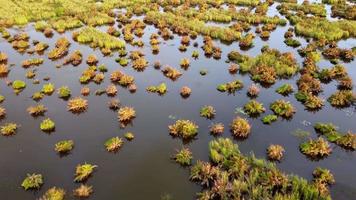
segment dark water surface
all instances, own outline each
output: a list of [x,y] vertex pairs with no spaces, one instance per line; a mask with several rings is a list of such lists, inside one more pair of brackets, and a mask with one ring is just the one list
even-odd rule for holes
[[[102,57],[100,50],[92,50],[89,46],[80,45],[71,39],[71,31],[61,35],[57,33],[50,39],[35,31],[31,24],[23,29],[30,35],[30,39],[48,43],[52,49],[56,40],[65,35],[71,42],[70,53],[79,48],[83,55],[83,63],[76,68],[70,65],[56,68],[56,64],[62,63],[63,59],[53,62],[47,59],[48,49],[43,56],[23,54],[19,54],[4,40],[0,38],[0,50],[5,52],[9,57],[8,63],[15,64],[6,80],[24,80],[27,84],[26,89],[17,96],[5,83],[6,79],[0,79],[0,94],[5,96],[6,100],[2,105],[7,110],[7,117],[1,121],[0,126],[10,121],[21,125],[16,135],[9,137],[0,137],[0,199],[36,199],[52,186],[60,187],[66,190],[68,199],[74,199],[71,193],[79,184],[73,182],[76,165],[87,162],[99,166],[87,183],[93,186],[94,192],[89,199],[129,199],[133,200],[148,199],[153,200],[169,197],[176,200],[195,199],[195,194],[202,188],[189,181],[189,169],[180,167],[169,158],[184,145],[180,139],[174,139],[169,135],[167,127],[177,119],[191,119],[199,125],[199,133],[195,141],[185,145],[193,151],[194,160],[208,160],[208,142],[215,138],[209,134],[209,127],[212,122],[223,122],[226,128],[223,137],[232,137],[227,128],[236,115],[245,116],[235,111],[250,100],[246,95],[247,89],[252,83],[248,75],[230,75],[227,69],[229,64],[224,61],[231,50],[240,50],[238,44],[225,45],[215,40],[215,44],[222,48],[222,59],[218,60],[205,58],[202,49],[191,46],[183,53],[178,50],[180,39],[176,34],[174,40],[165,41],[160,44],[160,52],[157,56],[151,54],[149,39],[150,34],[158,31],[153,26],[147,26],[143,38],[146,47],[140,48],[127,45],[127,51],[140,49],[145,53],[150,65],[144,72],[136,72],[130,65],[125,68],[116,63],[117,53],[112,57]],[[236,141],[243,153],[253,152],[259,157],[265,157],[266,148],[271,144],[279,144],[285,147],[286,153],[282,162],[277,164],[283,171],[311,179],[313,169],[318,166],[330,169],[336,180],[336,184],[331,187],[332,197],[336,199],[356,199],[356,153],[346,151],[332,143],[333,152],[330,156],[317,162],[309,160],[300,152],[298,146],[304,140],[293,135],[297,129],[309,131],[312,138],[318,137],[311,126],[316,122],[331,122],[339,126],[341,131],[356,130],[356,118],[355,107],[335,109],[326,102],[322,110],[314,113],[304,110],[304,106],[295,100],[294,96],[284,97],[273,91],[284,83],[292,83],[296,89],[297,76],[289,80],[281,80],[269,88],[262,88],[258,99],[267,109],[270,103],[277,99],[285,99],[292,102],[297,111],[291,121],[279,120],[270,126],[262,124],[261,117],[254,119],[248,118],[253,128],[249,138],[243,141]],[[104,82],[100,85],[90,82],[91,95],[85,98],[89,103],[89,109],[83,114],[75,115],[67,111],[67,102],[58,98],[56,92],[51,96],[47,96],[39,102],[49,109],[44,117],[32,118],[26,111],[27,107],[36,104],[31,98],[33,92],[40,91],[44,83],[43,78],[49,76],[56,88],[66,85],[72,90],[72,97],[80,96],[81,85],[78,78],[86,67],[85,60],[93,52],[99,59],[99,64],[105,64],[108,68]],[[134,106],[137,114],[132,125],[120,130],[116,112],[109,110],[107,102],[111,99],[105,95],[94,96],[95,89],[105,89],[110,83],[109,79],[110,73],[118,69],[134,77],[139,90],[133,94],[118,86],[118,96],[123,106]],[[263,41],[257,36],[254,43],[255,47],[243,53],[253,56],[259,54],[262,46],[266,44],[283,52],[292,51],[301,66],[302,60],[295,49],[286,46],[283,42],[283,34],[290,26],[285,26],[273,31],[268,41]],[[115,154],[106,152],[103,144],[109,138],[122,135],[129,130],[135,134],[135,139],[131,142],[126,142],[121,150]],[[42,81],[39,85],[34,85],[31,80],[25,78],[25,69],[21,67],[21,61],[32,57],[40,57],[45,59],[45,63],[37,68],[36,78]],[[39,192],[25,191],[19,186],[27,173],[41,173],[44,178],[44,184]],[[216,91],[216,85],[240,78],[246,86],[233,96]],[[172,66],[183,72],[182,76],[174,82],[164,76],[160,71],[153,68],[153,63],[158,60],[163,64]],[[66,139],[73,139],[76,145],[70,155],[60,157],[54,150],[54,143]],[[212,121],[199,117],[199,108],[205,105],[213,105],[218,113]],[[38,126],[45,117],[49,117],[56,122],[56,131],[50,134],[43,133]],[[164,81],[169,89],[166,95],[160,96],[145,91],[146,86],[157,85]],[[336,91],[336,83],[332,82],[327,85],[323,84],[323,92],[321,96],[325,99]],[[181,98],[179,94],[180,88],[186,85],[192,89],[192,95],[187,99]],[[179,63],[182,58],[190,58],[192,64],[187,71],[180,69]],[[355,61],[348,63],[344,63],[351,77],[356,78]],[[350,48],[356,45],[355,39],[338,42],[342,48]],[[317,64],[322,68],[333,67],[328,61],[323,60]],[[196,61],[190,57],[193,50],[198,50],[201,55]],[[204,77],[198,73],[205,68],[209,73]],[[195,40],[202,46],[202,36]],[[305,47],[306,41],[302,38],[298,38]],[[265,114],[273,113],[268,108]],[[11,33],[19,31],[12,28]],[[102,31],[107,27],[100,27]]]

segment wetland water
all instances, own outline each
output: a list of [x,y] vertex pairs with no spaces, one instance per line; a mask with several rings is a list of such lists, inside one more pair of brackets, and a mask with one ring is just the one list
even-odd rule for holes
[[[203,39],[200,35],[194,42],[198,42],[199,48],[189,46],[186,52],[179,52],[180,38],[177,34],[173,40],[163,41],[160,45],[160,54],[152,55],[149,43],[149,36],[158,30],[148,25],[142,38],[146,46],[141,48],[126,45],[127,51],[141,49],[150,64],[143,72],[136,72],[131,66],[121,67],[115,60],[117,53],[110,57],[103,57],[101,52],[79,44],[71,39],[72,30],[62,34],[55,33],[52,38],[47,38],[41,33],[35,31],[31,23],[22,29],[28,33],[31,41],[36,40],[48,43],[51,50],[59,37],[66,36],[71,43],[69,52],[79,49],[83,55],[83,61],[90,53],[98,56],[99,64],[105,64],[108,69],[105,80],[101,84],[89,83],[92,95],[86,96],[90,108],[79,116],[67,111],[67,101],[58,98],[56,93],[41,100],[48,110],[45,116],[34,118],[26,113],[26,108],[36,103],[30,98],[34,92],[39,91],[44,83],[52,82],[57,88],[64,85],[71,89],[73,97],[80,96],[81,85],[78,79],[87,65],[84,61],[77,67],[69,65],[56,68],[56,64],[61,64],[64,59],[54,61],[48,60],[46,52],[42,56],[25,54],[21,54],[14,50],[6,40],[0,38],[0,50],[8,55],[8,64],[14,64],[7,78],[1,79],[0,94],[7,98],[1,105],[6,108],[7,116],[0,123],[15,122],[20,126],[15,136],[0,138],[0,189],[1,199],[37,199],[51,186],[59,186],[69,193],[79,185],[73,181],[75,165],[86,162],[99,166],[87,183],[93,186],[94,192],[89,199],[129,199],[133,200],[170,198],[178,200],[187,199],[195,199],[195,194],[201,190],[201,186],[189,181],[189,168],[181,167],[169,158],[180,148],[184,145],[181,140],[172,138],[169,134],[167,126],[174,123],[176,119],[188,119],[194,121],[200,127],[196,139],[186,144],[192,151],[195,160],[209,160],[208,142],[215,138],[209,134],[209,126],[214,122],[222,122],[226,127],[223,136],[231,138],[228,126],[236,115],[245,116],[237,111],[250,101],[246,94],[248,87],[253,83],[248,75],[231,75],[228,71],[229,64],[225,62],[230,51],[235,50],[251,56],[257,56],[265,44],[282,52],[292,51],[301,67],[303,60],[295,49],[285,45],[282,38],[289,26],[279,27],[272,32],[269,40],[263,41],[257,36],[254,41],[254,47],[246,51],[242,51],[236,42],[229,45],[214,41],[222,50],[221,60],[206,58],[202,49]],[[310,138],[318,138],[312,126],[317,122],[331,122],[339,126],[340,131],[356,130],[356,115],[354,106],[342,109],[336,109],[326,102],[322,110],[315,112],[306,111],[303,105],[295,99],[294,95],[284,97],[274,92],[281,84],[290,83],[295,89],[299,74],[290,79],[277,81],[271,88],[262,88],[257,100],[267,106],[278,98],[290,101],[295,107],[297,111],[291,120],[279,120],[271,125],[264,125],[261,121],[261,117],[248,119],[252,127],[250,136],[244,140],[234,140],[243,153],[253,152],[259,158],[266,158],[266,148],[271,144],[281,144],[286,150],[284,158],[277,166],[285,172],[295,174],[311,180],[313,169],[319,166],[329,169],[334,175],[337,183],[330,188],[333,199],[354,199],[356,195],[356,152],[347,151],[332,143],[333,153],[326,158],[318,161],[311,161],[299,151],[299,144],[306,139],[295,136],[297,130],[310,131]],[[126,88],[118,87],[118,96],[123,106],[131,106],[135,108],[137,115],[132,124],[124,129],[120,129],[116,113],[108,108],[109,97],[105,95],[97,96],[93,94],[96,89],[105,89],[110,83],[109,74],[118,69],[134,77],[138,90],[131,94]],[[109,137],[122,136],[127,130],[136,134],[133,141],[125,143],[117,154],[107,153],[103,144]],[[44,178],[44,184],[40,191],[24,191],[20,185],[27,172],[41,173]],[[44,58],[44,63],[36,68],[36,78],[42,81],[35,86],[31,80],[25,78],[26,70],[21,67],[21,61],[34,57]],[[153,68],[153,63],[158,60],[164,65],[170,65],[182,71],[183,75],[175,82],[162,75],[161,71]],[[216,89],[217,85],[237,79],[243,80],[245,88],[234,94],[219,93]],[[54,143],[67,139],[75,140],[75,146],[69,155],[59,156],[54,150]],[[28,85],[19,95],[15,95],[11,87],[7,87],[6,80],[24,80]],[[50,134],[43,133],[38,126],[45,117],[50,117],[56,124],[56,130]],[[199,110],[203,105],[213,105],[217,113],[215,118],[211,120],[200,117]],[[145,88],[151,85],[157,85],[162,82],[167,84],[168,92],[162,96],[147,92]],[[322,84],[323,90],[320,96],[325,99],[335,92],[337,83],[334,81],[327,84]],[[352,78],[356,78],[356,61],[343,64]],[[179,94],[181,87],[187,85],[193,90],[189,98],[183,99]],[[350,48],[356,45],[355,38],[339,42],[341,48]],[[188,70],[179,69],[179,63],[182,58],[190,58],[191,63]],[[329,68],[333,66],[329,61],[323,59],[317,64],[322,68]],[[201,55],[196,61],[191,56],[193,50],[198,50]],[[207,70],[207,75],[202,76],[198,73],[202,70]],[[297,37],[304,47],[306,43],[304,39]],[[17,33],[20,29],[12,28],[11,33]],[[73,195],[68,195],[66,199],[74,199]],[[271,114],[272,110],[266,109],[266,114]],[[49,81],[41,80],[46,77],[50,77]],[[104,25],[101,30],[108,29]]]

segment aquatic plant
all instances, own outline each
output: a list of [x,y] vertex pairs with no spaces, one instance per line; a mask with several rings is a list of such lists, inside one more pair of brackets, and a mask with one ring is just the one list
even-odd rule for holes
[[294,90],[292,85],[290,84],[283,84],[283,85],[277,88],[276,91],[277,93],[283,95],[283,96],[287,96],[293,92],[293,90]]
[[6,109],[2,107],[0,107],[0,120],[4,118],[5,118],[6,114]]
[[71,95],[71,89],[70,91],[69,87],[65,86],[61,86],[63,87],[58,88],[57,93],[58,91],[58,96],[61,98],[66,99],[70,97]]
[[115,96],[116,95],[118,90],[117,89],[115,85],[111,84],[107,86],[109,87],[106,88],[106,92],[108,96]]
[[258,116],[260,114],[265,112],[265,108],[264,108],[262,103],[260,103],[255,100],[250,100],[249,102],[245,104],[243,108],[245,112],[246,113],[251,116]]
[[104,144],[105,147],[108,152],[114,152],[121,148],[121,147],[123,144],[123,140],[121,138],[117,137],[113,137],[113,138],[108,139]]
[[35,106],[31,106],[27,108],[27,111],[30,115],[35,116],[39,116],[44,114],[47,110],[48,109],[44,106],[45,105],[39,104]]
[[181,72],[174,68],[169,66],[165,66],[167,67],[164,67],[164,69],[162,69],[163,74],[167,77],[173,80],[175,80],[181,76],[182,74]]
[[199,56],[199,52],[196,50],[195,49],[192,53],[192,57],[195,59],[197,59]]
[[55,145],[55,151],[62,154],[65,154],[69,152],[73,149],[74,145],[74,141],[72,140],[64,140],[57,142]]
[[356,102],[356,98],[354,93],[350,90],[341,90],[343,91],[338,91],[333,94],[328,98],[328,102],[333,106],[338,107],[345,107],[349,106],[355,102]]
[[63,189],[55,187],[52,187],[46,191],[44,195],[39,198],[39,200],[64,200],[66,192],[65,194],[65,191]]
[[282,100],[277,100],[274,102],[270,104],[270,109],[277,115],[286,118],[291,118],[294,114],[296,111],[292,104],[290,102],[280,99]]
[[183,69],[188,69],[189,65],[190,67],[190,62],[188,58],[183,58],[182,60],[181,58],[180,65]]
[[134,135],[132,132],[128,132],[124,134],[124,137],[128,140],[130,141],[134,139],[135,136]]
[[51,118],[47,118],[43,120],[40,125],[40,129],[45,132],[50,132],[54,130],[55,128],[55,122],[50,119]]
[[74,181],[77,182],[82,182],[88,179],[91,174],[93,173],[95,168],[97,168],[97,166],[95,165],[84,163],[86,164],[78,164],[76,168]]
[[334,177],[330,171],[330,170],[318,167],[313,171],[314,182],[315,181],[319,181],[326,184],[330,185],[335,183],[335,181]]
[[65,191],[63,189],[55,187],[52,187],[46,191],[44,195],[39,198],[39,200],[64,200],[66,192],[65,194]]
[[2,135],[6,136],[10,136],[15,134],[18,128],[18,125],[14,123],[8,123],[4,124],[4,125],[0,127],[0,131]]
[[162,83],[157,86],[150,86],[145,89],[149,92],[156,93],[160,95],[164,95],[167,91],[167,87],[165,83]]
[[2,95],[0,95],[0,103],[3,103],[5,101],[5,97]]
[[50,95],[54,92],[55,88],[53,84],[51,83],[47,83],[49,84],[44,84],[41,90],[41,92],[47,95]]
[[15,91],[16,93],[21,91],[26,87],[26,83],[24,81],[18,80],[16,80],[12,82],[12,87]]
[[54,60],[64,57],[68,52],[68,48],[70,44],[70,43],[65,37],[61,37],[56,41],[55,48],[51,50],[48,54],[48,58]]
[[233,63],[233,64],[230,65],[228,69],[229,73],[232,74],[236,74],[237,73],[239,68],[238,65]]
[[288,38],[284,40],[284,43],[288,46],[294,47],[295,48],[301,46],[301,44],[298,40],[290,38]]
[[39,189],[43,184],[43,179],[41,174],[37,174],[33,173],[35,174],[27,174],[27,176],[23,181],[21,185],[25,190],[32,189]]
[[76,32],[74,32],[72,36],[74,40],[80,43],[86,44],[90,44],[90,46],[96,48],[94,47],[107,48],[113,50],[120,49],[124,49],[125,47],[125,42],[120,40],[117,38],[106,33],[96,29],[92,27],[86,27]]
[[123,107],[119,109],[118,114],[118,118],[121,123],[125,123],[129,122],[136,117],[136,112],[133,107],[129,107],[125,106],[127,107]]
[[80,186],[73,191],[74,196],[81,198],[86,198],[90,196],[90,195],[93,191],[92,186],[84,185],[86,184],[81,184]]
[[242,81],[238,80],[234,80],[236,81],[232,81],[224,84],[221,84],[217,86],[217,90],[221,92],[226,92],[226,91],[230,93],[234,93],[239,90],[243,88],[243,84]]
[[262,118],[262,122],[265,124],[271,124],[271,123],[276,121],[278,118],[278,116],[277,115],[269,114],[271,115],[267,115]]
[[247,138],[250,133],[251,129],[251,126],[247,120],[248,119],[240,118],[242,117],[237,117],[235,118],[234,118],[230,126],[230,129],[233,135],[234,136],[240,138]]
[[211,125],[209,130],[212,135],[216,136],[221,135],[224,131],[224,124],[220,123],[215,123]]
[[202,117],[206,117],[204,118],[210,119],[214,118],[214,117],[216,113],[216,111],[214,107],[212,106],[203,106],[200,110],[200,116]]
[[178,163],[183,166],[186,166],[191,165],[191,162],[193,158],[192,153],[188,148],[182,148],[181,150],[177,151],[178,152],[174,155],[173,159]]
[[82,54],[79,50],[75,50],[74,52],[70,54],[69,58],[65,59],[64,64],[68,64],[70,63],[74,66],[79,66],[77,65],[81,64],[82,60]]
[[6,63],[8,59],[7,53],[6,55],[4,52],[0,52],[0,63]]
[[108,103],[109,108],[113,110],[116,110],[120,108],[120,101],[117,99],[111,99]]
[[318,139],[314,140],[311,139],[308,141],[300,144],[300,151],[304,154],[311,157],[312,158],[320,158],[330,155],[332,150],[330,147],[329,143],[325,140],[323,138],[319,137]]
[[180,91],[181,96],[185,98],[189,97],[191,93],[191,89],[189,87],[185,86],[183,86]]
[[267,149],[267,154],[269,159],[274,160],[280,161],[282,159],[284,151],[285,151],[284,148],[280,145],[270,145]]
[[259,87],[255,84],[252,84],[248,89],[247,95],[251,97],[256,97],[258,96],[260,91]]
[[70,99],[67,104],[67,109],[73,113],[80,113],[86,111],[86,110],[88,107],[88,102],[87,100],[80,97],[77,97]]
[[244,37],[241,38],[239,42],[239,46],[242,48],[249,48],[253,46],[253,40],[255,36],[251,33],[246,34]]
[[7,65],[4,64],[0,64],[0,77],[6,77],[8,75],[9,71],[9,70],[7,66]]
[[168,126],[170,134],[175,137],[180,137],[184,139],[189,139],[193,138],[197,135],[198,131],[198,126],[193,122],[189,120],[178,120],[173,124]]
[[337,139],[336,143],[340,146],[346,149],[355,150],[356,150],[356,134],[351,132],[350,130],[349,132],[342,136],[338,139]]
[[45,61],[41,58],[32,58],[30,59],[29,59],[22,61],[22,67],[27,68],[28,68],[32,66],[38,66],[40,65]]
[[37,101],[41,100],[44,96],[45,95],[40,92],[36,92],[32,95],[32,99],[36,101]]

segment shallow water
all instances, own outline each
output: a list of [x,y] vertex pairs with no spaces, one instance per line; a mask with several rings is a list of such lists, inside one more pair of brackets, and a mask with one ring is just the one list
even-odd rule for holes
[[[93,186],[94,192],[90,199],[159,199],[164,196],[173,199],[195,199],[195,193],[200,191],[201,187],[189,181],[189,169],[180,167],[169,158],[184,145],[180,139],[174,139],[169,135],[167,126],[173,123],[177,119],[191,119],[199,125],[199,133],[196,140],[186,144],[193,152],[194,160],[208,160],[208,142],[215,138],[209,134],[209,127],[212,122],[223,122],[226,128],[223,137],[232,137],[227,128],[236,115],[244,115],[235,111],[250,100],[246,95],[247,87],[253,83],[247,75],[230,75],[227,69],[229,65],[225,61],[230,50],[240,50],[237,43],[227,45],[215,40],[216,45],[222,48],[222,60],[206,59],[201,48],[194,48],[191,44],[186,52],[179,52],[180,38],[176,34],[174,40],[164,41],[160,44],[160,53],[152,56],[149,44],[149,35],[157,31],[153,26],[147,26],[142,40],[146,43],[144,48],[137,48],[127,44],[127,51],[139,49],[145,53],[150,65],[144,72],[136,72],[131,66],[121,67],[115,61],[117,53],[112,57],[103,57],[100,51],[74,42],[69,31],[61,35],[56,33],[50,40],[37,32],[29,25],[23,29],[30,35],[31,40],[38,40],[48,43],[52,49],[56,40],[65,35],[71,42],[69,53],[79,48],[83,55],[83,63],[76,67],[70,65],[56,68],[56,64],[62,63],[63,59],[53,62],[47,59],[48,49],[43,56],[36,55],[20,54],[11,48],[10,44],[0,38],[0,49],[9,56],[9,63],[15,64],[7,78],[9,80],[23,79],[27,84],[26,89],[17,96],[5,83],[6,79],[0,79],[0,94],[5,96],[7,100],[1,105],[7,109],[7,116],[0,124],[15,122],[21,125],[16,135],[9,137],[0,137],[0,181],[0,193],[3,199],[36,199],[52,186],[62,187],[68,194],[79,185],[73,182],[75,166],[85,162],[98,165],[97,169],[87,183]],[[258,100],[267,108],[275,99],[285,99],[292,102],[297,111],[292,120],[279,120],[270,126],[262,124],[261,117],[255,119],[249,118],[253,130],[247,140],[237,141],[242,152],[246,153],[253,152],[258,157],[265,157],[266,148],[271,144],[279,144],[285,147],[286,153],[282,162],[277,164],[283,171],[311,179],[313,169],[318,166],[329,168],[334,175],[337,183],[331,187],[332,197],[336,199],[353,199],[356,194],[355,175],[356,153],[346,151],[332,143],[333,152],[330,156],[317,162],[307,159],[298,149],[299,144],[304,140],[293,135],[297,129],[309,131],[312,138],[318,137],[311,126],[316,122],[331,122],[339,126],[341,131],[356,130],[356,118],[355,107],[335,109],[326,102],[322,110],[314,113],[306,111],[301,103],[297,102],[293,95],[285,98],[273,91],[284,83],[292,83],[295,89],[298,75],[291,79],[278,81],[275,85],[269,88],[262,88]],[[33,118],[26,113],[26,107],[37,104],[30,98],[34,92],[39,91],[44,83],[43,78],[49,76],[51,81],[57,88],[66,85],[72,90],[72,97],[80,96],[81,86],[78,79],[81,73],[86,67],[85,58],[92,53],[96,54],[100,64],[105,64],[108,68],[105,80],[101,85],[90,83],[91,95],[84,98],[89,101],[89,109],[83,114],[75,115],[67,111],[66,101],[58,98],[56,93],[39,101],[49,109],[44,117]],[[110,98],[105,95],[94,96],[95,89],[105,89],[110,83],[108,78],[111,72],[117,69],[134,76],[138,91],[132,94],[122,87],[118,87],[118,97],[122,105],[135,107],[137,115],[132,125],[120,130],[116,112],[109,110],[107,103]],[[289,27],[285,26],[273,31],[268,42],[256,37],[253,48],[242,52],[251,56],[257,56],[262,46],[266,44],[283,52],[292,51],[301,65],[302,59],[295,49],[285,45],[282,38],[284,33]],[[125,143],[122,149],[116,154],[106,152],[103,144],[110,137],[123,135],[127,130],[135,133],[135,140]],[[33,85],[31,80],[25,78],[26,70],[21,67],[21,61],[31,57],[40,57],[45,59],[45,63],[37,68],[36,78],[42,81],[39,85]],[[36,173],[43,174],[45,183],[39,192],[24,191],[20,185],[26,173]],[[153,68],[153,63],[158,60],[163,64],[172,66],[183,72],[183,76],[174,82],[163,76],[161,72]],[[234,95],[217,92],[216,85],[240,78],[244,83],[245,87]],[[54,152],[54,143],[66,139],[73,139],[76,146],[68,156],[60,157]],[[199,117],[199,108],[205,105],[213,105],[218,113],[212,121]],[[49,117],[56,122],[56,131],[50,134],[43,133],[39,128],[39,124],[45,117]],[[169,89],[166,95],[160,96],[144,91],[147,86],[156,85],[164,81]],[[323,86],[324,92],[320,95],[325,99],[336,91],[336,83],[332,82]],[[186,85],[192,89],[192,95],[187,99],[181,98],[179,94],[180,88]],[[188,70],[179,69],[180,58],[190,58],[191,65]],[[351,77],[356,77],[355,61],[348,63],[344,63]],[[355,45],[354,39],[339,42],[341,46],[349,48]],[[201,55],[196,61],[190,57],[193,50],[198,50]],[[319,67],[333,67],[328,61],[322,60]],[[205,68],[209,73],[204,77],[198,73]],[[195,41],[202,45],[202,37],[198,37]],[[304,46],[307,42],[302,38],[298,38]],[[272,113],[268,108],[265,114]],[[70,194],[67,199],[74,199]],[[107,27],[100,27],[102,31]]]

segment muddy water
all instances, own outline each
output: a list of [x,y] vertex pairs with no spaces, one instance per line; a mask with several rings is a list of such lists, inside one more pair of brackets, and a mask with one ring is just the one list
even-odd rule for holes
[[[99,64],[105,64],[108,68],[105,80],[101,85],[90,83],[91,95],[85,98],[89,100],[89,109],[83,114],[75,115],[67,111],[66,106],[67,102],[58,98],[56,93],[39,101],[49,109],[45,116],[55,121],[57,130],[49,135],[40,131],[39,124],[45,117],[33,118],[26,113],[26,107],[37,104],[30,98],[34,92],[39,91],[44,83],[43,78],[49,76],[56,88],[65,85],[71,89],[73,97],[80,96],[80,88],[79,77],[86,66],[84,62],[76,68],[70,65],[56,68],[56,64],[62,63],[64,59],[54,62],[46,58],[47,50],[43,56],[23,54],[14,51],[6,41],[0,39],[0,49],[9,55],[9,63],[16,64],[12,68],[7,80],[25,80],[28,86],[17,97],[5,83],[6,79],[0,79],[0,94],[5,96],[7,100],[1,105],[7,109],[7,116],[0,124],[15,122],[21,125],[16,135],[11,137],[0,137],[0,189],[1,199],[36,199],[50,187],[57,186],[66,190],[68,199],[74,199],[70,192],[79,185],[73,182],[74,171],[77,164],[88,162],[99,166],[87,183],[93,186],[94,192],[90,199],[130,199],[134,200],[147,199],[194,199],[195,193],[200,191],[200,187],[189,181],[189,169],[181,167],[170,159],[175,150],[185,145],[193,151],[194,161],[199,159],[208,160],[208,142],[214,138],[209,134],[208,127],[213,122],[222,122],[227,127],[223,136],[232,137],[227,128],[232,120],[236,115],[245,116],[237,110],[250,100],[246,95],[247,87],[253,83],[247,75],[230,75],[227,69],[229,65],[225,61],[230,50],[240,50],[237,44],[227,45],[215,42],[223,51],[221,60],[207,59],[201,49],[190,46],[184,54],[178,50],[180,39],[176,34],[174,40],[165,41],[160,44],[160,53],[152,56],[149,44],[149,35],[157,31],[153,26],[147,26],[143,39],[146,47],[140,48],[127,45],[128,51],[140,49],[146,54],[145,58],[150,62],[150,66],[143,72],[135,72],[130,66],[121,67],[114,61],[118,53],[111,57],[103,57],[99,50],[93,50],[87,46],[79,44],[71,40],[71,31],[61,35],[56,33],[53,38],[49,39],[38,33],[29,25],[23,29],[30,35],[31,39],[49,43],[52,50],[55,40],[64,35],[71,41],[70,52],[80,49],[84,58],[93,53],[99,58]],[[332,144],[334,152],[327,158],[318,162],[309,160],[299,152],[298,145],[306,139],[292,135],[297,129],[309,131],[311,139],[317,137],[311,125],[317,122],[332,122],[340,127],[340,131],[356,130],[356,118],[355,107],[340,109],[331,108],[328,102],[320,112],[308,112],[293,96],[283,97],[273,91],[286,82],[294,85],[298,76],[289,80],[281,80],[269,88],[262,88],[258,101],[263,103],[266,108],[276,99],[285,99],[292,102],[297,111],[292,120],[288,121],[280,119],[271,126],[262,124],[261,118],[249,119],[253,131],[247,140],[237,142],[242,152],[246,153],[253,152],[259,157],[265,157],[265,149],[271,144],[280,144],[286,148],[286,155],[282,162],[277,164],[282,170],[311,179],[313,169],[318,166],[330,169],[334,175],[337,183],[331,189],[332,197],[336,199],[353,199],[356,194],[355,177],[356,153],[346,151]],[[139,90],[133,95],[123,88],[119,87],[118,97],[122,105],[134,107],[138,115],[126,129],[120,129],[116,113],[108,109],[107,102],[111,99],[105,95],[94,96],[95,89],[104,89],[109,83],[109,74],[117,69],[134,76]],[[199,133],[196,140],[184,145],[181,139],[173,139],[168,133],[167,126],[180,118],[194,120],[199,126]],[[285,46],[282,37],[288,26],[279,28],[272,33],[268,42],[255,37],[254,48],[242,52],[253,57],[258,54],[262,46],[266,44],[283,52],[292,51],[300,64],[302,60],[295,49]],[[126,142],[121,150],[116,154],[106,152],[103,144],[110,137],[123,135],[127,130],[135,133],[135,139],[131,142]],[[25,79],[25,70],[21,66],[21,61],[32,57],[40,57],[45,59],[45,63],[37,68],[36,78],[42,81],[39,85],[33,85],[31,80]],[[20,186],[26,173],[36,173],[43,174],[45,183],[39,192],[25,191]],[[178,67],[184,75],[174,82],[163,76],[159,70],[155,70],[152,65],[157,59],[164,65]],[[240,78],[244,82],[245,88],[234,95],[217,92],[216,85]],[[54,143],[66,139],[73,139],[76,146],[69,156],[59,157],[54,150]],[[202,119],[199,115],[199,108],[205,105],[213,105],[218,112],[213,120]],[[164,81],[169,89],[166,95],[160,96],[144,91],[147,86],[156,85]],[[180,69],[179,64],[181,58],[190,57],[193,50],[198,50],[201,56],[196,60],[191,59],[191,65],[187,71]],[[332,82],[323,86],[324,92],[320,95],[325,99],[336,90],[336,83]],[[180,98],[179,89],[186,85],[192,89],[192,95],[187,99]],[[356,77],[355,61],[344,64],[352,77]],[[340,41],[340,46],[355,47],[355,40]],[[333,65],[327,61],[323,60],[317,64],[324,69]],[[209,71],[205,77],[198,73],[203,69]],[[195,39],[202,46],[202,37]],[[304,38],[297,38],[305,45]],[[268,108],[265,114],[272,113]],[[19,30],[12,29],[13,34]]]

